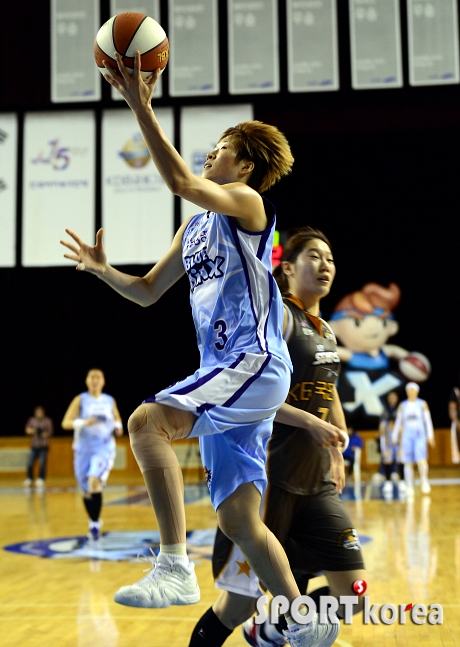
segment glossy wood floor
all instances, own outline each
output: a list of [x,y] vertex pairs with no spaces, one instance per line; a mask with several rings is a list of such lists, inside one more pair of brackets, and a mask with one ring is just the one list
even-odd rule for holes
[[[37,558],[0,550],[0,644],[9,647],[187,647],[190,633],[200,615],[209,607],[216,597],[209,560],[203,560],[196,566],[203,597],[200,603],[189,607],[174,607],[164,610],[142,610],[120,606],[113,602],[113,593],[119,586],[139,580],[145,565],[139,563]],[[371,538],[363,547],[368,573],[368,585],[372,603],[415,604],[443,604],[444,622],[441,626],[415,625],[408,619],[405,625],[363,625],[361,616],[355,616],[353,625],[343,626],[336,645],[343,647],[408,647],[460,647],[460,485],[433,485],[431,496],[423,496],[417,491],[413,503],[377,500],[350,501],[345,503],[360,535]],[[20,480],[0,480],[0,534],[1,546],[18,542],[86,534],[86,521],[80,498],[74,491],[46,491],[41,497],[36,493],[27,494],[19,488]],[[152,529],[156,526],[149,507],[131,504],[104,507],[104,530]],[[214,528],[215,516],[211,506],[206,502],[187,506],[189,529]],[[225,643],[230,647],[246,644],[238,630]],[[450,469],[442,472],[431,470],[430,477],[455,477],[460,475]],[[120,496],[120,488],[115,492],[108,488],[105,501]],[[73,486],[73,481],[60,481],[60,485]]]

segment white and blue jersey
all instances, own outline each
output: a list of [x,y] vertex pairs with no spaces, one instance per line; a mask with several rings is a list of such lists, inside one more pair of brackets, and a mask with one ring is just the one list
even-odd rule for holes
[[74,469],[76,479],[82,491],[88,492],[88,477],[93,476],[99,478],[104,484],[113,465],[115,454],[115,441],[113,436],[114,424],[114,399],[109,395],[103,393],[97,398],[91,396],[89,392],[80,393],[80,408],[78,418],[85,420],[96,416],[98,420],[95,424],[81,428],[74,436]]
[[282,336],[283,312],[282,301],[275,281],[271,273],[271,256],[273,243],[274,223],[261,233],[248,232],[239,228],[234,218],[209,212],[193,217],[185,230],[183,240],[183,261],[190,283],[190,299],[201,359],[201,366],[211,366],[221,361],[225,356],[242,352],[276,355],[290,364],[289,357]]
[[291,364],[286,344],[282,337],[283,307],[281,295],[271,272],[271,256],[275,223],[274,215],[265,231],[251,232],[241,229],[234,218],[208,211],[191,219],[183,234],[183,263],[190,282],[190,298],[201,360],[199,369],[191,376],[147,400],[190,411],[199,416],[189,437],[200,437],[200,449],[213,504],[215,508],[242,483],[254,482],[261,492],[266,484],[265,466],[266,444],[271,433],[273,417],[286,398],[289,389]]
[[400,450],[400,458],[401,462],[406,463],[416,462],[427,459],[427,442],[428,438],[432,437],[432,428],[427,428],[424,409],[424,401],[418,397],[415,401],[404,400],[401,404],[398,413],[393,434],[396,439],[401,431]]

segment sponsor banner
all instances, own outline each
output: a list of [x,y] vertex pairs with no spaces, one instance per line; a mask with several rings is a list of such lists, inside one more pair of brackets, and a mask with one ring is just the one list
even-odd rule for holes
[[79,234],[84,241],[94,241],[95,217],[95,117],[92,111],[56,112],[30,113],[25,116],[23,167],[23,219],[22,262],[23,266],[50,266],[71,265],[64,257],[65,249],[58,242],[65,236],[65,228],[70,228]]
[[[169,249],[174,233],[174,196],[166,186],[152,161],[146,145],[131,111],[127,109],[108,110],[103,113],[102,130],[102,221],[105,231],[105,245],[109,260],[114,264],[143,264],[157,262]],[[169,108],[157,108],[155,113],[168,139],[173,142],[173,111]]]
[[403,86],[399,4],[399,0],[349,0],[352,80],[352,88],[359,89],[392,88]]
[[[253,106],[249,104],[236,105],[189,107],[181,109],[181,155],[194,174],[200,176],[206,159],[206,154],[214,149],[220,136],[228,127],[233,126],[240,122],[253,119]],[[200,207],[182,199],[181,206],[182,221],[200,211]]]
[[277,93],[280,89],[279,72],[278,15],[278,0],[264,0],[252,1],[228,0],[229,90],[231,94]]
[[77,3],[73,0],[51,0],[51,98],[53,102],[80,102],[101,100],[101,75],[94,63],[93,46],[96,35],[100,27],[100,20],[99,3],[92,0],[81,0]]
[[0,229],[1,233],[0,240],[0,267],[10,267],[15,265],[16,221],[17,154],[17,115],[12,113],[1,113],[0,118]]
[[[110,16],[112,16],[129,11],[142,13],[151,17],[161,24],[159,0],[110,0]],[[160,76],[156,84],[153,99],[158,98],[162,96],[162,80]],[[121,95],[116,89],[111,86],[111,99],[117,101],[125,101]]]
[[288,87],[290,92],[339,90],[338,53],[337,16],[336,0],[288,0],[287,5]]
[[407,0],[409,57],[409,80],[411,85],[438,85],[459,83],[459,52],[458,41],[459,37],[457,0]]
[[169,4],[170,56],[169,68],[170,90],[170,96],[218,95],[220,88],[219,84],[218,17],[218,5],[217,0],[204,0],[192,3],[182,0],[171,0]]

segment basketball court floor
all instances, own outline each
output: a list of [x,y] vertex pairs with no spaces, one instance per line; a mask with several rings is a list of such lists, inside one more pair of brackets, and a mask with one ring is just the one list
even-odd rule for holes
[[[158,610],[146,610],[120,606],[113,601],[113,592],[121,586],[139,580],[149,566],[146,555],[158,541],[155,520],[140,478],[122,482],[113,476],[105,493],[104,536],[97,546],[86,540],[87,522],[81,501],[71,478],[49,480],[45,492],[27,491],[21,487],[21,479],[0,479],[0,645],[14,647],[187,647],[190,634],[197,620],[216,598],[210,564],[215,517],[204,485],[195,483],[186,487],[189,553],[195,562],[202,593],[202,600],[196,605]],[[368,571],[367,590],[378,624],[364,624],[362,615],[354,616],[352,624],[343,626],[336,642],[337,647],[460,647],[460,481],[458,471],[431,469],[432,491],[430,496],[421,496],[418,486],[413,501],[383,501],[378,485],[364,482],[359,490],[346,489],[344,501],[360,537]],[[424,622],[418,625],[412,622],[410,605],[442,606],[443,623],[434,625]],[[225,643],[230,647],[246,644],[238,629]],[[384,603],[397,609],[398,620],[385,625],[380,619],[394,615],[390,607],[382,617]]]

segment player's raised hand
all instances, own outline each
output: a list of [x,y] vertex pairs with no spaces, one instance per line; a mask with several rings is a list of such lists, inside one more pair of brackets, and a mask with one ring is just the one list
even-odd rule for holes
[[60,243],[69,249],[73,253],[65,253],[64,257],[77,262],[76,270],[81,271],[86,271],[97,274],[103,274],[108,264],[102,241],[103,235],[103,229],[99,229],[96,235],[96,245],[90,246],[83,242],[77,234],[69,229],[65,229],[66,233],[74,240],[76,244],[61,239]]
[[104,60],[103,64],[107,71],[104,77],[112,86],[118,90],[133,111],[150,106],[154,89],[157,81],[163,70],[159,68],[155,70],[149,78],[145,80],[142,77],[140,71],[141,67],[140,54],[137,50],[134,59],[134,73],[131,75],[125,66],[119,53],[115,52],[114,56],[117,62],[119,73],[115,70]]

